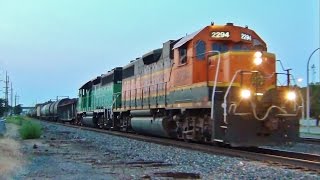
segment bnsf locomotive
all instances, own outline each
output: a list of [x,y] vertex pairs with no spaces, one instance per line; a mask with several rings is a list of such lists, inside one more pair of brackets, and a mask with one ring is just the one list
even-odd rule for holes
[[[267,52],[266,43],[252,30],[247,27],[234,26],[231,22],[224,25],[216,25],[212,24],[177,40],[170,40],[164,43],[162,48],[156,49],[132,61],[124,67],[117,67],[108,72],[89,81],[80,87],[78,101],[67,101],[63,105],[61,101],[55,105],[65,111],[62,120],[67,120],[78,124],[102,128],[126,131],[134,131],[138,133],[194,141],[221,142],[237,146],[251,146],[283,144],[295,141],[299,138],[299,121],[302,111],[303,103],[296,89],[290,85],[290,73],[276,73],[276,59],[274,54]],[[277,85],[281,75],[288,81],[282,86]],[[46,107],[50,110],[48,103],[44,105],[40,105],[40,109]],[[57,119],[58,115],[51,113],[52,119]]]

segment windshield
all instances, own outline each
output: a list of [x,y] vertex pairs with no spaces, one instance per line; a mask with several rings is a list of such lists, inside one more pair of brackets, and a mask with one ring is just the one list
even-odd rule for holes
[[217,51],[223,52],[222,53],[230,50],[237,51],[249,50],[249,49],[247,45],[243,43],[239,43],[228,45],[224,43],[223,43],[216,42],[212,43],[212,50]]

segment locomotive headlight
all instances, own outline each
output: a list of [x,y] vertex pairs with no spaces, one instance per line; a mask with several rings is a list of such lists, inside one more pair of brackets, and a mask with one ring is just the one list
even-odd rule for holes
[[242,89],[244,90],[241,90],[241,94],[240,94],[243,99],[247,99],[250,98],[251,94],[250,90],[246,89]]
[[292,91],[289,91],[286,96],[287,100],[292,101],[296,100],[296,93]]
[[262,52],[258,51],[254,54],[254,61],[253,61],[255,65],[260,65],[262,62]]

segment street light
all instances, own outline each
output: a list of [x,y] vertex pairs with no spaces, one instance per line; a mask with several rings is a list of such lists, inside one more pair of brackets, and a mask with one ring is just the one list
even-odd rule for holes
[[316,51],[320,49],[320,48],[315,49],[310,55],[307,63],[307,83],[306,98],[306,106],[307,110],[306,111],[308,123],[307,122],[308,126],[308,132],[310,132],[310,121],[309,123],[310,115],[310,99],[309,95],[310,97],[309,81],[309,63],[312,56]]

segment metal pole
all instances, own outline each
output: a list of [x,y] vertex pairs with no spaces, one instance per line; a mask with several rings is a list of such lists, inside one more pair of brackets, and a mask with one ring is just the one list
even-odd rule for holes
[[10,115],[14,114],[13,113],[13,94],[12,81],[11,82],[11,92],[10,97],[11,101],[10,99],[11,103],[11,108]]
[[5,107],[8,108],[8,77],[7,72],[6,70],[6,74],[5,87]]
[[309,122],[310,118],[310,99],[309,95],[310,97],[309,81],[309,63],[313,54],[318,50],[320,49],[320,48],[318,48],[314,50],[309,57],[307,64],[307,83],[306,98],[306,115],[308,123],[307,122],[308,127],[307,125],[307,131],[310,132],[310,120]]
[[17,95],[15,95],[14,100],[14,108],[16,105],[16,100],[17,96],[16,98]]

